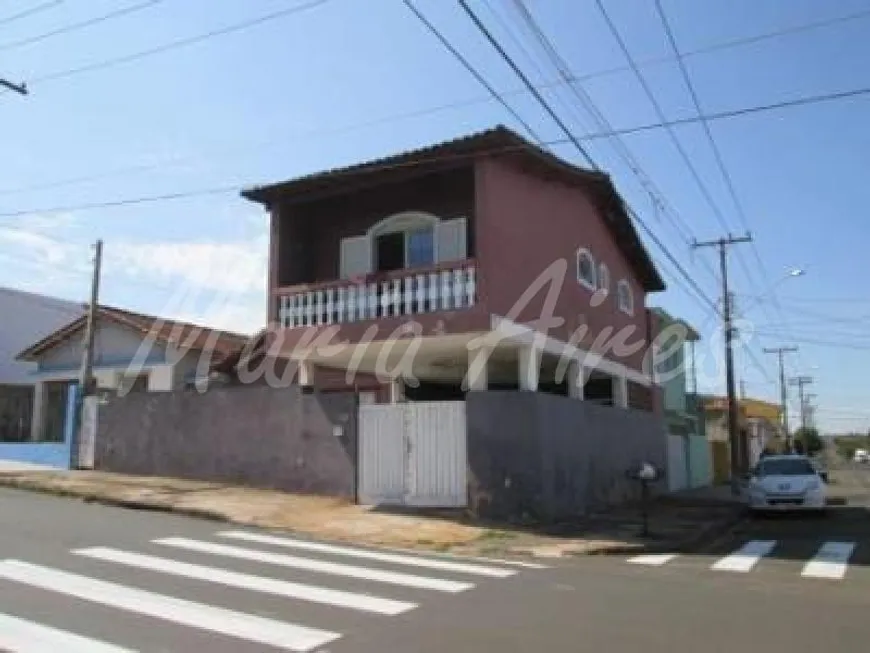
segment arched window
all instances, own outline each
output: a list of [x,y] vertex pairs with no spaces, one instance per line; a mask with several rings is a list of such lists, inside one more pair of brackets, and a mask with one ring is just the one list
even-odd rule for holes
[[623,279],[619,281],[617,288],[617,300],[619,309],[628,315],[634,315],[634,297],[629,283],[627,280]]
[[577,270],[577,278],[580,283],[594,292],[597,288],[597,282],[596,265],[592,254],[586,248],[582,248],[577,251],[577,258],[576,262]]
[[598,290],[605,294],[609,294],[610,288],[610,279],[609,270],[606,264],[602,262],[599,266],[598,273]]
[[389,216],[372,227],[369,231],[369,237],[373,247],[374,268],[382,272],[399,269],[429,266],[436,262],[435,227],[439,220],[435,215],[421,212],[405,212]]

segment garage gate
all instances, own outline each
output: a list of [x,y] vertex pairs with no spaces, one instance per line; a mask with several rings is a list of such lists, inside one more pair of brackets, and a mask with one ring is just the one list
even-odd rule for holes
[[461,400],[380,405],[360,405],[359,410],[359,464],[358,499],[360,503],[375,505],[400,505],[424,507],[465,507],[467,503],[466,405]]

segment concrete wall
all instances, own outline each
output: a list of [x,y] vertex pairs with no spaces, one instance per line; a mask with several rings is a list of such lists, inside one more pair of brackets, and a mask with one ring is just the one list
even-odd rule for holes
[[221,481],[292,491],[350,497],[355,497],[356,423],[356,404],[353,395],[336,393],[303,395],[298,387],[274,388],[259,386],[214,388],[203,394],[193,391],[131,394],[123,398],[115,398],[100,408],[96,453],[96,469],[132,474],[161,475],[202,480]]
[[711,445],[704,436],[688,436],[689,452],[689,465],[690,477],[689,481],[690,487],[702,487],[712,484],[713,480],[713,475]]
[[500,518],[523,515],[545,520],[564,519],[640,496],[637,482],[626,479],[626,471],[632,466],[646,460],[664,469],[666,458],[664,427],[659,417],[647,412],[605,407],[571,398],[528,392],[490,392],[470,392],[467,397],[470,505],[479,515]]

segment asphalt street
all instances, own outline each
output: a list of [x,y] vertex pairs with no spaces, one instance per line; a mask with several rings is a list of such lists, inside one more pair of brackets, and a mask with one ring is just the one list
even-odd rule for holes
[[104,653],[208,650],[217,653],[291,650],[337,653],[525,651],[762,651],[795,653],[834,650],[845,653],[866,651],[870,637],[870,524],[868,520],[870,469],[851,470],[837,489],[851,498],[826,519],[768,519],[751,521],[694,555],[662,555],[639,560],[623,556],[545,560],[535,568],[501,561],[463,560],[437,555],[419,556],[320,542],[195,519],[114,508],[8,490],[0,492],[0,650]]

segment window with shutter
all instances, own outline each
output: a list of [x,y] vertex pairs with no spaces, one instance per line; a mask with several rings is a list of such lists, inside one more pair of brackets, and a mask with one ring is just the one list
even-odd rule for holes
[[347,279],[359,275],[369,274],[371,271],[372,249],[371,242],[367,235],[352,237],[342,239],[340,249],[340,275],[342,279]]
[[436,254],[438,262],[447,262],[467,259],[467,218],[457,218],[450,220],[444,221],[436,225]]

